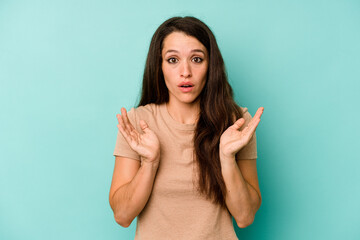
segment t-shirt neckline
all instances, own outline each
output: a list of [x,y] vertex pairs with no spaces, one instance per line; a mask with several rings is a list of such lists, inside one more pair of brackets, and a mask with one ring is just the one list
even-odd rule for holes
[[167,122],[169,126],[174,127],[177,129],[182,130],[192,131],[196,129],[196,124],[185,124],[178,122],[172,118],[168,111],[166,104],[167,103],[163,103],[159,105],[160,109],[160,110],[163,116],[165,121]]

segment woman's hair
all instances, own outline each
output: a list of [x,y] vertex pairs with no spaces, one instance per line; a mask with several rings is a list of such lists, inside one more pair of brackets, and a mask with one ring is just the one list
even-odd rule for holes
[[168,101],[169,97],[168,90],[165,84],[162,68],[162,54],[163,42],[166,36],[173,32],[182,32],[190,36],[194,37],[206,47],[209,55],[209,62],[206,83],[200,95],[200,115],[197,124],[194,136],[194,146],[199,172],[198,190],[215,203],[225,206],[226,187],[222,176],[219,152],[219,144],[221,135],[227,128],[233,124],[234,120],[242,117],[242,112],[233,99],[233,92],[231,87],[228,82],[223,59],[217,44],[215,37],[207,25],[198,19],[193,17],[188,16],[186,17],[174,17],[167,20],[159,26],[152,38],[147,57],[143,78],[143,82],[141,98],[138,106],[143,106],[150,103],[160,104]]

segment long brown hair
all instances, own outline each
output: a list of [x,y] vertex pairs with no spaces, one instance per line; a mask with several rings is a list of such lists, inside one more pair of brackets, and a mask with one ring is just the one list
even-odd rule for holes
[[165,84],[164,78],[161,67],[163,42],[166,36],[173,32],[178,31],[182,32],[199,40],[207,49],[209,56],[209,61],[206,84],[200,95],[200,116],[196,126],[194,137],[194,145],[196,157],[196,162],[199,168],[199,191],[214,202],[225,207],[226,187],[222,176],[219,152],[220,135],[234,122],[234,115],[237,119],[242,116],[242,112],[233,99],[233,90],[228,82],[223,59],[217,44],[215,37],[207,25],[195,17],[188,16],[186,17],[174,17],[167,20],[159,26],[153,36],[151,41],[144,71],[141,99],[138,106],[143,106],[150,103],[160,104],[168,101],[169,97],[168,90]]

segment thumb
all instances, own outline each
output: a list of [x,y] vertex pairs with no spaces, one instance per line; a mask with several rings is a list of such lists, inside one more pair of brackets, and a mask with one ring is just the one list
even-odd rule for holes
[[139,124],[140,122],[140,126],[142,130],[142,131],[147,132],[148,129],[149,131],[149,126],[148,125],[144,120],[140,120]]
[[241,118],[237,120],[232,126],[234,129],[239,130],[244,123],[245,123],[245,119],[243,118]]

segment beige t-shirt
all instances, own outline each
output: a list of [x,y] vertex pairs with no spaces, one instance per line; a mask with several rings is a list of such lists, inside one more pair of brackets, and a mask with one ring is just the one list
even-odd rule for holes
[[[140,132],[139,120],[144,119],[151,130],[155,132],[159,139],[161,151],[161,158],[157,173],[154,182],[153,189],[148,201],[144,208],[137,218],[137,224],[135,240],[237,240],[233,225],[231,216],[228,211],[220,206],[213,203],[195,190],[194,184],[197,182],[196,169],[193,153],[193,136],[196,124],[183,124],[176,121],[170,116],[167,110],[166,104],[157,105],[155,104],[147,104],[149,105],[132,108],[128,113],[130,121],[136,129]],[[114,152],[114,156],[121,156],[131,158],[135,160],[140,161],[138,154],[132,150],[124,139],[119,131]],[[257,159],[256,140],[255,133],[249,144],[238,152],[237,159]],[[246,108],[241,108],[243,111],[243,117],[246,121],[243,127],[250,121],[251,117]]]

